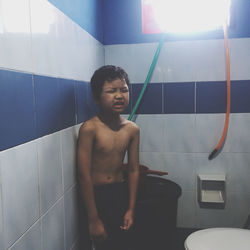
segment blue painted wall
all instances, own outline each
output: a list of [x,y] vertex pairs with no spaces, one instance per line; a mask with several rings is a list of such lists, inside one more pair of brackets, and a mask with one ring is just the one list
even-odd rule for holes
[[[90,1],[84,0],[48,0],[54,5],[99,41],[105,45],[114,44],[127,44],[134,43],[155,42],[160,39],[160,34],[142,34],[141,17],[141,0],[94,0]],[[250,37],[250,1],[246,0],[232,0],[231,5],[231,26],[229,29],[229,37],[233,38]],[[218,30],[198,34],[184,35],[169,34],[166,39],[166,41],[188,40],[211,39],[216,39],[223,38],[223,30]]]
[[0,151],[13,147],[38,138],[61,130],[75,125],[87,120],[96,113],[96,107],[93,101],[89,84],[88,82],[78,81],[37,75],[17,72],[6,70],[0,70],[0,115],[1,119],[0,128],[0,136],[1,140],[0,147]]
[[[125,44],[136,43],[155,42],[160,40],[160,34],[142,34],[141,19],[141,0],[105,0],[104,9],[104,38],[103,42],[105,45],[112,44]],[[231,27],[229,30],[229,38],[242,37],[250,37],[250,1],[246,0],[232,0],[231,9]],[[222,29],[220,30],[190,35],[179,35],[169,34],[166,39],[166,41],[189,40],[210,39],[223,38],[223,32]]]
[[[0,151],[61,130],[85,121],[95,114],[97,109],[93,101],[89,83],[87,82],[48,77],[10,71],[0,70],[0,118],[1,116],[0,131],[1,142],[0,145]],[[225,113],[226,109],[226,82],[198,82],[182,83],[178,82],[173,84],[165,83],[155,83],[149,84],[142,101],[137,111],[137,114],[174,114]],[[231,113],[250,113],[250,80],[243,80],[239,81],[232,81]],[[126,113],[130,113],[137,100],[143,84],[132,84],[130,89],[131,95],[131,101]],[[16,128],[16,123],[18,123],[18,131]],[[22,86],[21,90],[16,86]]]

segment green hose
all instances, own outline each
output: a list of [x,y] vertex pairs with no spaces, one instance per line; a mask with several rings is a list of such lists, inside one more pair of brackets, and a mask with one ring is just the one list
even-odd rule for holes
[[163,45],[165,39],[166,33],[163,33],[158,45],[158,46],[156,51],[152,62],[148,73],[142,89],[137,101],[134,107],[133,108],[131,113],[128,119],[128,120],[132,120],[133,117],[140,103],[145,91],[148,84],[150,80],[155,67],[157,61],[159,56],[160,51]]

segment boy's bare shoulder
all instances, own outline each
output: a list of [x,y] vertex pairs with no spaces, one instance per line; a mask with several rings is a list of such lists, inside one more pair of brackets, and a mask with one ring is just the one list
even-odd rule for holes
[[91,134],[89,133],[94,133],[96,129],[97,123],[98,122],[96,117],[91,118],[90,120],[88,120],[82,124],[79,130],[79,137],[82,134],[87,134],[85,133]]
[[126,119],[125,118],[123,122],[125,126],[126,125],[127,128],[131,130],[131,131],[135,133],[139,133],[140,129],[138,125],[133,122]]

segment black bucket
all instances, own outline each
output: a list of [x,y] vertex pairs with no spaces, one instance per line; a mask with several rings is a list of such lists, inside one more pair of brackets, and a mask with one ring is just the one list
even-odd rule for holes
[[172,250],[174,242],[176,231],[177,210],[178,200],[181,194],[181,187],[172,181],[159,177],[147,176],[145,181],[139,186],[136,208],[134,231],[134,240],[133,240],[137,250],[152,250],[156,249],[159,250],[163,249],[165,250],[169,249]]

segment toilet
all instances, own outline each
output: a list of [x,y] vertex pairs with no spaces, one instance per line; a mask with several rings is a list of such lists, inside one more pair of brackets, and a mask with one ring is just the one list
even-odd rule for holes
[[234,228],[210,228],[208,229],[200,230],[193,233],[189,235],[185,241],[184,245],[186,250],[250,250],[250,230],[246,229]]

